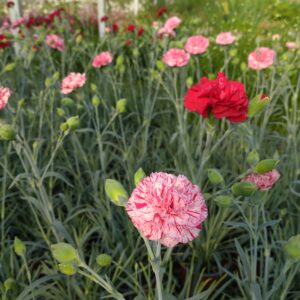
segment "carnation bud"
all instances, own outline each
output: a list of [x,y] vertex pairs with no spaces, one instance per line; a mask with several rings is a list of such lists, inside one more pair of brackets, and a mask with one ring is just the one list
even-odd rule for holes
[[193,84],[193,78],[192,77],[188,77],[186,80],[186,84],[189,89]]
[[126,191],[122,185],[117,181],[112,179],[107,179],[105,182],[105,191],[107,195],[114,204],[118,206],[125,206],[128,200],[128,195]]
[[60,124],[60,129],[62,132],[66,132],[69,128],[67,123],[65,122]]
[[232,49],[229,51],[229,55],[232,57],[235,57],[236,56],[238,52],[237,49]]
[[61,100],[63,106],[69,107],[73,107],[75,103],[74,102],[71,98],[66,97]]
[[14,70],[15,66],[16,68],[16,63],[13,62],[13,63],[8,64],[5,66],[3,71],[5,72],[9,72],[13,70]]
[[22,99],[18,101],[18,106],[20,107],[24,107],[25,105],[25,99]]
[[55,72],[52,77],[54,81],[57,81],[60,77],[60,73],[59,72]]
[[80,44],[83,38],[81,34],[77,35],[77,36],[75,40],[76,44]]
[[236,183],[231,187],[231,191],[232,191],[234,195],[239,196],[251,196],[257,189],[255,183],[245,181],[243,182]]
[[156,63],[156,67],[157,67],[159,71],[163,72],[164,71],[166,67],[164,63],[160,60],[159,59]]
[[126,108],[127,100],[125,99],[121,99],[117,101],[116,108],[119,113],[122,113],[126,112]]
[[216,169],[208,169],[208,177],[209,181],[213,184],[220,184],[225,181],[224,180],[224,179],[220,172]]
[[57,112],[58,116],[63,117],[65,115],[65,111],[61,108],[57,108]]
[[284,247],[285,249],[293,260],[298,261],[300,260],[300,234],[297,235],[292,237],[291,237],[287,242]]
[[247,161],[251,166],[255,166],[259,161],[259,155],[257,151],[256,150],[252,150],[248,155],[247,157]]
[[75,274],[76,273],[76,269],[72,263],[67,263],[63,264],[59,264],[58,267],[60,272],[66,275],[70,276]]
[[137,186],[141,180],[145,177],[146,177],[146,175],[142,168],[139,168],[135,174],[134,176],[134,180],[135,186]]
[[235,65],[239,64],[240,60],[238,57],[236,57],[232,60],[232,64]]
[[110,256],[106,254],[101,254],[97,256],[96,261],[98,264],[99,265],[103,267],[108,266],[111,264],[112,260],[111,256]]
[[214,200],[217,204],[217,205],[223,207],[227,207],[231,205],[233,201],[233,198],[231,196],[225,195],[221,195],[217,196]]
[[92,92],[96,92],[97,90],[97,85],[95,83],[92,83],[91,82],[90,87],[92,91]]
[[241,71],[244,72],[247,70],[247,64],[244,62],[242,62],[240,66]]
[[19,256],[24,256],[26,252],[26,247],[24,243],[17,237],[15,237],[14,242],[14,249],[15,253]]
[[251,117],[255,116],[256,115],[260,112],[264,110],[269,104],[271,102],[270,98],[266,97],[262,99],[261,100],[261,95],[259,95],[250,101],[248,109],[248,116]]
[[124,59],[123,55],[119,55],[116,60],[116,66],[120,67],[121,66],[124,64]]
[[205,200],[209,200],[207,199],[211,198],[212,195],[209,193],[204,193],[203,196]]
[[75,248],[70,245],[66,243],[56,243],[58,244],[51,245],[52,254],[57,261],[63,264],[68,264],[76,262],[79,262],[79,257],[77,252]]
[[5,291],[7,291],[13,289],[15,285],[15,280],[13,278],[9,278],[5,280],[4,283],[4,287]]
[[45,83],[45,87],[48,88],[52,85],[52,81],[53,82],[51,77],[47,77],[49,78],[46,78]]
[[133,55],[136,59],[139,55],[139,50],[136,48],[134,48],[133,51]]
[[94,95],[92,99],[92,104],[94,107],[98,107],[99,106],[101,102],[98,96],[96,95]]
[[72,116],[74,117],[70,117],[66,122],[69,128],[73,130],[77,129],[80,125],[80,121],[79,116]]
[[266,173],[273,170],[277,165],[279,162],[279,160],[273,159],[267,159],[259,162],[256,166],[254,170],[256,171],[254,172],[261,174]]
[[5,125],[0,124],[0,140],[3,140],[10,141],[15,139],[16,133],[12,125],[4,124]]

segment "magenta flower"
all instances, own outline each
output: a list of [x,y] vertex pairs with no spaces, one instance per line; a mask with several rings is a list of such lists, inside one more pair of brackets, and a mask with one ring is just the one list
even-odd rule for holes
[[163,62],[167,65],[171,67],[182,67],[188,64],[190,57],[191,56],[182,49],[172,48],[171,48],[164,54],[163,58]]
[[297,46],[296,42],[288,42],[285,44],[288,49],[296,49],[297,47]]
[[201,225],[208,216],[208,211],[203,197],[198,187],[190,182],[185,176],[181,175],[177,176],[161,172],[156,173],[152,173],[149,177],[145,177],[134,190],[126,206],[126,210],[136,228],[147,238],[151,240],[155,240],[168,247],[173,247],[179,243],[187,243],[196,238],[201,230]]
[[84,85],[86,81],[86,77],[85,73],[81,74],[82,73],[75,73],[73,72],[68,75],[68,76],[64,78],[61,84],[61,93],[64,94],[68,94],[72,92],[73,90],[83,86]]
[[216,43],[220,45],[229,45],[235,42],[236,38],[231,32],[221,32],[221,33],[217,35],[216,39]]
[[243,180],[244,181],[255,183],[258,189],[263,191],[271,189],[272,187],[277,181],[280,177],[280,173],[275,169],[273,169],[273,170],[266,173],[261,174],[251,173],[246,176]]
[[93,67],[95,68],[99,68],[107,65],[111,63],[112,61],[112,55],[107,51],[101,53],[95,57],[92,63]]
[[7,104],[8,100],[12,93],[10,89],[6,87],[1,87],[0,85],[0,110],[4,109]]
[[56,49],[60,51],[61,52],[63,52],[65,48],[64,41],[62,38],[55,34],[48,34],[46,38],[46,44],[50,47],[54,49]]
[[206,38],[200,35],[198,36],[193,36],[189,38],[188,39],[184,47],[187,52],[191,54],[196,55],[204,53],[207,49],[209,45],[209,40]]
[[261,70],[273,65],[274,64],[275,56],[276,54],[274,50],[266,47],[262,47],[255,50],[249,54],[248,59],[248,67],[255,70]]

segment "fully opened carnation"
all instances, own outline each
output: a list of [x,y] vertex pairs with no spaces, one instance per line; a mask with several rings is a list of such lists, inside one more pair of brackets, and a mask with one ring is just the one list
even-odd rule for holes
[[83,86],[85,84],[86,80],[86,75],[84,74],[71,72],[68,76],[64,78],[61,84],[61,93],[64,94],[68,94],[72,92],[73,90]]
[[184,47],[186,51],[190,53],[191,54],[195,55],[204,53],[207,49],[209,45],[209,41],[208,39],[204,37],[199,35],[200,36],[193,36],[189,38],[188,39]]
[[277,182],[280,177],[280,173],[275,169],[272,170],[272,171],[265,173],[261,174],[251,173],[246,176],[243,180],[244,181],[246,181],[254,183],[257,187],[258,189],[263,191],[271,189],[273,185]]
[[225,118],[232,122],[241,122],[247,120],[248,104],[248,98],[244,86],[241,82],[231,81],[227,79],[224,73],[218,73],[216,80],[210,80],[205,77],[201,78],[200,82],[191,87],[187,92],[185,98],[184,105],[189,111],[196,112],[206,118],[211,111],[215,118]]
[[229,45],[235,42],[236,38],[231,32],[221,32],[223,33],[218,34],[216,38],[216,43],[220,45]]
[[11,90],[9,88],[5,87],[0,87],[0,110],[4,109],[7,104],[8,101],[10,96],[11,96]]
[[275,51],[272,49],[266,47],[262,47],[255,50],[249,54],[248,59],[248,67],[255,70],[261,70],[273,65],[274,63],[275,55]]
[[111,63],[112,61],[112,55],[107,51],[101,53],[95,57],[92,63],[93,67],[98,68],[105,66]]
[[184,51],[185,50],[175,48],[171,48],[164,54],[163,58],[163,62],[167,65],[171,67],[182,67],[188,64],[190,57],[190,55]]
[[133,192],[126,206],[126,210],[134,225],[145,237],[151,240],[155,240],[168,247],[173,247],[179,243],[186,243],[196,238],[201,230],[201,224],[207,218],[208,213],[205,201],[198,187],[190,182],[186,177],[181,175],[177,176],[161,172],[156,173],[152,173],[149,177],[145,177],[138,185]]
[[64,42],[64,40],[62,38],[55,34],[48,34],[46,38],[46,44],[50,47],[54,49],[56,49],[60,51],[61,52],[63,52],[65,47]]

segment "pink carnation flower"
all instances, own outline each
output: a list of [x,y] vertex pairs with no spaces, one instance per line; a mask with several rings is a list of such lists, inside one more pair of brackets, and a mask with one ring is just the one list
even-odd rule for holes
[[64,94],[68,94],[72,92],[73,90],[83,86],[85,84],[86,80],[86,75],[84,74],[71,72],[68,76],[64,78],[61,84],[61,93]]
[[152,173],[149,177],[145,177],[134,190],[126,206],[126,210],[136,228],[147,238],[151,240],[155,240],[168,247],[173,247],[179,243],[186,243],[196,238],[201,230],[201,225],[208,216],[208,211],[203,197],[198,187],[190,182],[186,177],[181,175],[177,176],[161,172],[156,173]]
[[158,34],[160,37],[165,36],[171,37],[175,37],[176,34],[174,30],[173,30],[169,28],[163,27],[159,29]]
[[200,36],[193,36],[189,38],[188,39],[184,47],[186,51],[190,53],[195,55],[204,53],[207,49],[209,45],[209,41],[208,39],[204,37],[199,35]]
[[98,68],[105,66],[111,63],[112,61],[112,55],[107,51],[103,52],[102,52],[94,58],[93,63],[92,62],[93,67]]
[[216,43],[220,45],[229,45],[235,42],[236,38],[231,32],[221,32],[221,33],[217,35],[216,39]]
[[174,48],[170,48],[163,56],[163,62],[167,65],[171,67],[182,67],[189,63],[190,55],[184,51],[185,50]]
[[248,59],[248,67],[255,70],[261,70],[266,68],[274,64],[275,55],[275,51],[272,49],[266,47],[262,47],[255,50],[249,54]]
[[175,16],[170,18],[165,22],[164,26],[165,28],[169,28],[169,29],[173,30],[182,22],[181,19]]
[[56,49],[62,52],[63,52],[65,47],[64,42],[64,40],[62,38],[55,34],[48,34],[46,38],[46,44],[50,47],[54,49]]
[[297,44],[294,42],[288,42],[285,44],[288,49],[293,49],[297,48]]
[[4,109],[12,93],[10,89],[6,87],[0,87],[0,110]]
[[275,169],[273,169],[273,170],[266,173],[261,174],[251,173],[246,176],[243,180],[244,181],[255,183],[258,189],[263,191],[268,190],[275,184],[280,177],[280,173]]

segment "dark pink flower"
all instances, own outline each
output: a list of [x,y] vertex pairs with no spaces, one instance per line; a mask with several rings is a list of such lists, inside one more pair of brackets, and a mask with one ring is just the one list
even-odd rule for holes
[[265,173],[261,174],[251,173],[246,176],[243,180],[244,181],[255,183],[258,189],[263,191],[271,189],[273,185],[277,182],[280,177],[280,173],[275,169],[272,170],[272,171]]
[[64,41],[61,37],[55,34],[48,34],[46,38],[46,44],[50,47],[54,49],[56,49],[60,51],[61,52],[63,52],[65,48]]
[[93,67],[98,68],[105,66],[111,63],[112,61],[112,55],[107,51],[101,53],[95,57],[92,63]]
[[12,93],[10,89],[6,87],[1,87],[0,85],[0,110],[4,109]]
[[272,49],[266,47],[262,47],[255,50],[249,54],[248,59],[248,67],[255,70],[261,70],[273,65],[274,64],[275,56],[275,51]]
[[68,76],[64,78],[61,84],[61,93],[64,94],[68,94],[72,92],[73,90],[83,86],[85,84],[86,80],[86,75],[84,74],[71,72]]

